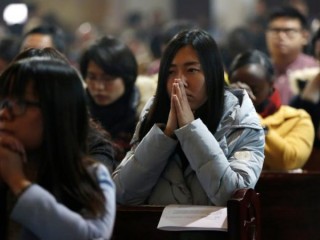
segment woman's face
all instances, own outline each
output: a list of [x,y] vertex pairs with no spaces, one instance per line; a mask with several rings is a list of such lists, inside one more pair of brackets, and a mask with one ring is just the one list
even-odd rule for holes
[[[35,150],[39,148],[43,140],[43,119],[41,111],[38,104],[38,98],[35,96],[32,83],[28,83],[24,97],[21,103],[13,103],[12,110],[8,107],[4,107],[0,109],[0,136],[9,135],[19,140],[24,146],[26,150]],[[18,99],[10,98],[5,98],[14,102]],[[1,103],[4,99],[0,98]],[[23,111],[22,109],[26,109]]]
[[185,89],[189,104],[192,110],[195,111],[206,102],[207,98],[205,77],[197,54],[195,50],[190,46],[185,46],[180,49],[175,56],[172,61],[169,71],[169,75],[167,83],[167,91],[170,97],[171,96],[172,86],[174,79],[179,78],[184,82]]
[[87,86],[91,96],[94,100],[97,105],[104,106],[108,105],[114,102],[120,98],[125,92],[125,86],[124,82],[122,78],[116,77],[109,75],[102,70],[99,66],[92,61],[89,61],[86,79]]
[[264,70],[260,65],[254,64],[249,64],[239,68],[235,71],[233,73],[230,77],[230,81],[231,83],[235,83],[239,82],[244,83],[249,86],[255,98],[256,99],[252,99],[253,103],[255,107],[259,106],[262,102],[268,98],[272,92],[273,85],[272,82],[268,81]]

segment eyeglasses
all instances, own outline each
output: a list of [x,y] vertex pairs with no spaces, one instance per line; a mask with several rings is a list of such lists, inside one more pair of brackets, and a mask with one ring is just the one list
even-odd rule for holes
[[287,37],[292,38],[296,36],[300,31],[301,33],[301,29],[295,28],[281,28],[272,27],[268,28],[268,33],[272,35],[270,36],[276,37],[274,36],[278,36],[280,32],[283,32]]
[[20,116],[24,114],[29,106],[40,107],[40,105],[38,102],[34,102],[26,100],[5,99],[0,99],[0,110],[4,109],[2,108],[7,108],[12,115],[16,116]]

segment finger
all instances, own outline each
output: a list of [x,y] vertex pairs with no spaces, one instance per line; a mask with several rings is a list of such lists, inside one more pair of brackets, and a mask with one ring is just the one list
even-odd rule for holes
[[252,91],[248,91],[247,89],[248,94],[251,99],[252,100],[256,100],[256,98]]
[[182,80],[181,79],[177,79],[176,83],[178,84],[177,93],[178,97],[182,100],[187,101],[186,90],[185,92],[185,87]]
[[175,79],[174,84],[173,82],[174,90],[174,94],[177,95],[178,98],[182,98],[182,95],[181,90],[179,85],[180,79]]
[[9,136],[4,136],[0,138],[0,144],[5,147],[8,148],[13,151],[18,151],[17,149],[17,145],[13,138]]
[[15,138],[10,136],[5,136],[0,138],[0,144],[5,147],[11,150],[12,151],[19,153],[21,155],[22,159],[26,160],[26,156],[25,158],[26,153],[23,144]]
[[180,114],[182,110],[180,101],[178,96],[177,95],[173,95],[172,98],[173,103],[175,110],[175,111],[177,118]]
[[171,96],[177,93],[176,92],[175,80],[172,85],[172,87]]

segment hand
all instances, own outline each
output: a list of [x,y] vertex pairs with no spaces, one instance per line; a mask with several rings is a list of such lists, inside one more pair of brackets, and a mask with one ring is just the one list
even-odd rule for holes
[[250,86],[245,83],[238,81],[229,85],[230,88],[241,89],[242,89],[246,90],[248,94],[252,101],[255,101],[256,99],[256,98],[251,89]]
[[27,185],[31,184],[27,179],[24,173],[23,168],[23,163],[26,162],[26,156],[24,148],[22,144],[18,140],[13,137],[9,136],[2,136],[0,139],[0,177],[10,188],[15,195],[19,194]]
[[194,120],[194,115],[189,104],[185,89],[184,82],[180,79],[175,79],[175,80],[173,84],[173,89],[171,98],[173,99],[170,101],[174,103],[170,105],[172,106],[173,105],[175,109],[178,124],[179,128],[180,128],[188,124]]
[[[177,129],[178,124],[177,121],[176,111],[173,99],[173,94],[172,94],[170,104],[170,110],[167,122],[166,127],[164,131],[165,134],[170,137],[174,135],[174,130]],[[173,84],[172,87],[172,93],[175,91],[174,86]]]

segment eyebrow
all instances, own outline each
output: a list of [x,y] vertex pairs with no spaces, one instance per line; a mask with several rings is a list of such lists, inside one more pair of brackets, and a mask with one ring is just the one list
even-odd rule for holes
[[[199,62],[195,61],[189,61],[191,62],[187,62],[182,65],[185,66],[197,65],[201,66],[201,64]],[[178,65],[176,64],[170,64],[170,67],[175,67]]]

